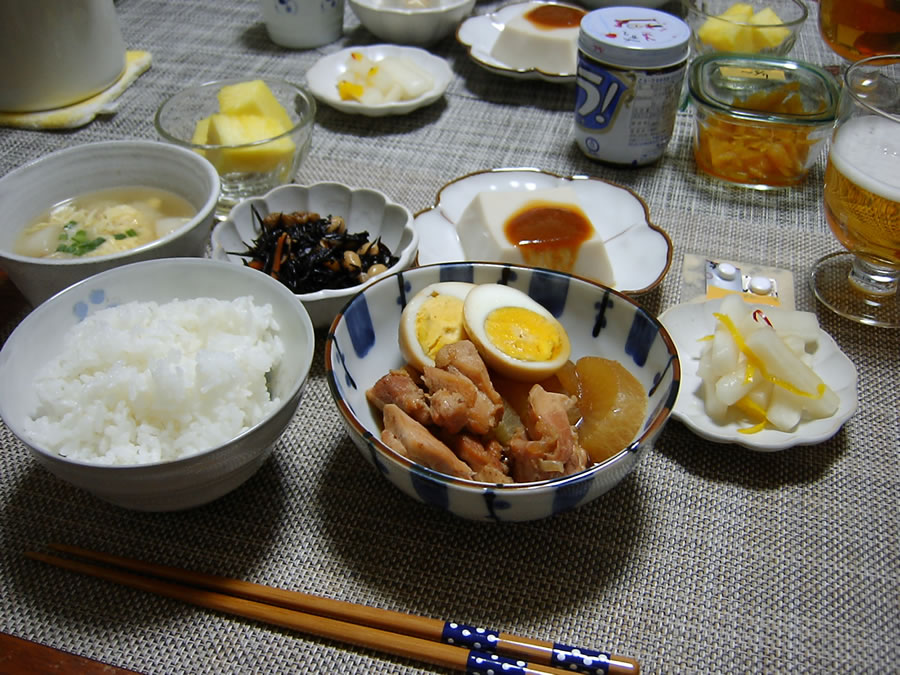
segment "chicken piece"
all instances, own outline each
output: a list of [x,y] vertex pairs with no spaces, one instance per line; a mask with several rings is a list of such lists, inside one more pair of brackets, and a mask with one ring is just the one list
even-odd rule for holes
[[406,450],[399,438],[390,431],[386,430],[383,430],[381,436],[381,440],[389,447],[404,457],[408,457]]
[[464,433],[453,438],[450,442],[453,450],[457,456],[472,468],[475,473],[476,480],[484,480],[488,482],[511,482],[508,469],[503,460],[503,446],[497,441],[492,439],[485,443],[469,434]]
[[[474,476],[472,469],[455,455],[450,448],[432,435],[430,431],[407,414],[397,405],[388,402],[383,408],[384,431],[382,435],[384,442],[411,460],[436,471],[460,478],[470,479]],[[403,452],[396,448],[396,441],[403,448]],[[390,435],[385,441],[385,433]]]
[[391,371],[379,379],[371,389],[367,390],[366,395],[368,401],[378,409],[383,411],[385,405],[391,403],[396,405],[422,425],[431,423],[431,412],[424,391],[419,387],[406,370],[401,369]]
[[447,368],[452,367],[472,381],[479,390],[486,394],[491,402],[497,404],[502,404],[502,398],[493,386],[489,373],[485,364],[473,343],[469,339],[445,345],[435,356],[435,365],[439,368]]
[[529,393],[527,409],[523,421],[527,435],[518,434],[510,441],[509,450],[513,466],[512,474],[517,482],[523,482],[548,479],[571,474],[582,470],[588,466],[588,453],[578,444],[576,431],[569,422],[569,410],[577,400],[564,394],[547,392],[539,385],[534,385]]
[[466,428],[478,435],[485,435],[491,432],[499,423],[503,416],[504,408],[502,404],[494,404],[483,391],[478,390],[475,403],[469,412],[469,421]]
[[432,395],[441,390],[445,390],[459,394],[467,406],[474,406],[479,389],[468,378],[456,372],[428,366],[423,369],[423,382]]
[[[472,381],[453,366],[444,369],[426,366],[423,371],[423,378],[425,385],[431,393],[433,401],[442,389],[459,394],[467,407],[467,419],[464,427],[477,435],[484,435],[490,432],[499,422],[503,414],[503,406],[492,402],[485,393],[478,389]],[[440,425],[440,421],[432,416],[434,423]]]
[[460,393],[444,389],[440,389],[431,395],[430,404],[432,422],[451,434],[456,434],[464,428],[469,420],[469,410],[471,406]]
[[483,467],[473,475],[473,480],[489,483],[512,483],[513,479],[506,473],[491,465],[487,465]]

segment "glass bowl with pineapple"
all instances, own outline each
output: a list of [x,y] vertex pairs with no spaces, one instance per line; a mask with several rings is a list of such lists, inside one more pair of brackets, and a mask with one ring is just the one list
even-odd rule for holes
[[190,149],[207,158],[216,168],[220,176],[222,189],[218,209],[219,216],[225,216],[233,205],[247,197],[263,194],[275,187],[291,182],[309,151],[316,112],[316,100],[307,90],[290,82],[268,78],[264,79],[235,79],[212,81],[189,87],[171,96],[162,103],[155,116],[155,125],[160,137],[167,141]]
[[722,52],[784,56],[792,50],[798,33],[808,16],[808,9],[801,0],[682,0],[686,19],[692,31],[692,47],[694,55],[712,52]]

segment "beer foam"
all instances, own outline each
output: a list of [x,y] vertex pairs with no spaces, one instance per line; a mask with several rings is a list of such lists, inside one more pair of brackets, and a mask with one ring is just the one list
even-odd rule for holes
[[838,129],[830,153],[830,161],[843,175],[857,185],[888,200],[900,202],[900,124],[871,114],[870,116],[852,118]]

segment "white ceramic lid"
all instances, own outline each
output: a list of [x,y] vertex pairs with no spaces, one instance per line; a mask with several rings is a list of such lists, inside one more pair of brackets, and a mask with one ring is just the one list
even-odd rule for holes
[[658,9],[628,6],[618,6],[599,9],[590,12],[582,19],[578,45],[580,50],[602,62],[620,66],[642,68],[658,68],[676,64],[687,58],[689,44],[690,28],[684,21]]

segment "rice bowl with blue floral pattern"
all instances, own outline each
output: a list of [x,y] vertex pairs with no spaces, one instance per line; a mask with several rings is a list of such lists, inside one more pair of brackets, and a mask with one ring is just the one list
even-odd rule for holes
[[[325,346],[325,363],[328,386],[349,435],[365,459],[405,494],[423,503],[435,506],[467,519],[490,521],[523,521],[541,519],[587,504],[620,483],[634,468],[669,420],[682,375],[675,343],[657,320],[628,297],[596,282],[554,271],[503,264],[458,262],[429,265],[383,277],[354,296],[332,323]],[[617,360],[640,382],[649,400],[636,440],[608,459],[574,474],[548,480],[523,483],[486,483],[452,477],[415,463],[381,442],[381,414],[367,401],[366,392],[388,370],[402,367],[405,363],[397,340],[401,311],[416,293],[432,283],[448,281],[507,285],[524,292],[548,310],[564,327],[571,343],[571,360],[590,355]]]

